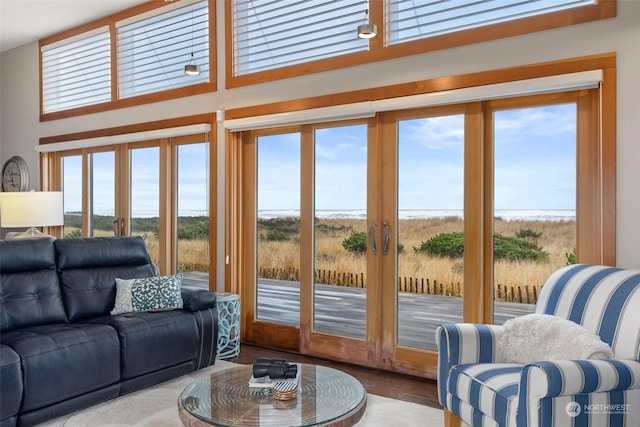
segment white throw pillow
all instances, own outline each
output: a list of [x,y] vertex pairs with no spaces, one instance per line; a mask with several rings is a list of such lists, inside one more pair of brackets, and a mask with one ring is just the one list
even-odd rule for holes
[[110,315],[142,311],[160,311],[178,309],[183,308],[183,302],[181,294],[181,286],[183,278],[183,274],[177,274],[168,276],[154,276],[146,278],[134,279],[124,279],[116,278],[116,296],[114,306]]
[[591,333],[580,325],[572,321],[551,315],[533,313],[508,320],[504,325],[504,332],[497,342],[496,362],[526,364],[543,360],[611,359],[613,354],[609,346],[596,335]]

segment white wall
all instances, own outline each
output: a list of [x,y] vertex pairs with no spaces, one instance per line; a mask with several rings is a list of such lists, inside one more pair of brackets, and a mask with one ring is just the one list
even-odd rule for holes
[[[48,122],[39,123],[38,62],[37,42],[1,54],[1,107],[0,163],[15,154],[26,158],[32,172],[32,189],[38,186],[37,157],[34,147],[42,137],[158,120],[278,101],[421,80],[432,78],[610,52],[617,52],[618,81],[617,140],[617,258],[619,266],[640,268],[640,230],[638,214],[640,210],[640,169],[637,164],[640,157],[640,61],[640,0],[618,0],[618,12],[615,18],[547,31],[365,65],[230,90],[224,89],[224,51],[221,45],[218,49],[218,91],[214,93]],[[216,2],[218,9],[218,40],[222,42],[224,33],[223,2]],[[219,144],[219,171],[222,171],[223,144]],[[222,179],[218,197],[222,203]],[[221,220],[218,236],[223,236]],[[224,132],[220,130],[218,136],[221,142]],[[225,248],[221,241],[218,248]]]

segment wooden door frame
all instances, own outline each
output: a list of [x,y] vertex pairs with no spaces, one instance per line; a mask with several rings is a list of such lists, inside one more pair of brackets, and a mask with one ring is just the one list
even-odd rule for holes
[[[358,91],[235,109],[226,111],[228,119],[292,111],[392,97],[447,90],[598,69],[602,70],[604,77],[596,96],[582,103],[580,108],[587,106],[595,107],[588,116],[595,124],[580,128],[581,135],[589,135],[590,152],[598,156],[579,162],[578,167],[598,174],[587,187],[597,194],[585,204],[598,211],[599,220],[580,221],[580,233],[586,236],[596,232],[598,239],[592,246],[586,237],[579,237],[579,260],[615,266],[616,136],[616,58],[614,53],[610,53],[488,71]],[[469,153],[465,166],[465,200],[465,223],[473,214],[476,218],[465,225],[466,245],[474,250],[465,251],[465,283],[464,320],[471,322],[488,322],[492,321],[493,289],[486,283],[493,283],[492,264],[484,254],[492,252],[492,241],[485,236],[492,235],[492,195],[487,193],[493,172],[492,148],[486,142],[490,137],[485,110],[486,104],[470,103],[467,107],[467,116],[472,130],[466,130],[465,151]],[[243,260],[239,259],[244,252],[240,244],[244,239],[232,240],[244,236],[245,231],[240,229],[247,206],[231,202],[227,208],[227,223],[234,227],[228,235],[229,253],[234,254],[239,264],[230,267],[228,281],[242,283],[253,278],[244,276]],[[434,377],[437,357],[433,351],[414,356],[414,351],[398,347],[393,350],[398,359],[410,360],[407,365],[384,362],[382,367],[412,374]],[[238,156],[227,163],[232,185],[227,190],[245,195],[243,163],[236,163]],[[381,346],[394,340],[394,336],[383,336],[380,342],[357,349],[367,353],[365,365],[373,360],[385,359],[390,355],[383,351]],[[286,335],[289,350],[300,351],[300,344],[295,337],[297,329],[288,327],[278,331]],[[282,338],[264,335],[258,343],[276,347]],[[254,327],[246,314],[242,338],[249,339],[256,335],[246,330]],[[324,340],[325,346],[340,355],[345,351],[330,340]],[[382,138],[379,119],[369,121],[379,128],[369,131],[377,138]],[[367,329],[380,332],[380,325],[371,322]],[[238,135],[230,132],[228,140],[238,141]],[[229,147],[228,153],[237,153],[237,147]],[[237,196],[231,195],[226,199],[232,201]],[[478,144],[478,139],[485,139],[483,144]],[[425,363],[432,367],[424,368]],[[374,183],[380,179],[372,178]]]

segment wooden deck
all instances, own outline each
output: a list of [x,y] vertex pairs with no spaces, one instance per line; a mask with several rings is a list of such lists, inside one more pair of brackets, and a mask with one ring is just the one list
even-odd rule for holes
[[[399,325],[398,344],[421,349],[436,350],[435,337],[435,328],[439,323],[462,322],[462,298],[434,295],[400,292],[398,297],[399,315]],[[365,314],[366,296],[366,289],[329,285],[317,284],[315,295],[315,330],[336,335],[364,339],[366,322]],[[257,316],[259,320],[295,326],[299,325],[300,308],[299,301],[300,295],[298,282],[267,279],[260,279],[258,285],[258,299]],[[495,324],[501,324],[509,318],[533,312],[533,306],[515,303],[495,302]],[[204,287],[209,285],[205,273],[186,273],[184,281],[185,285]]]

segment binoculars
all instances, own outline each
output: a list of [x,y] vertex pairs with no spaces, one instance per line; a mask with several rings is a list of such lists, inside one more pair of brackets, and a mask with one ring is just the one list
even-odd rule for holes
[[295,378],[297,375],[297,364],[292,364],[288,363],[283,359],[268,359],[263,358],[257,359],[253,366],[253,377],[258,378],[267,376],[272,379]]

